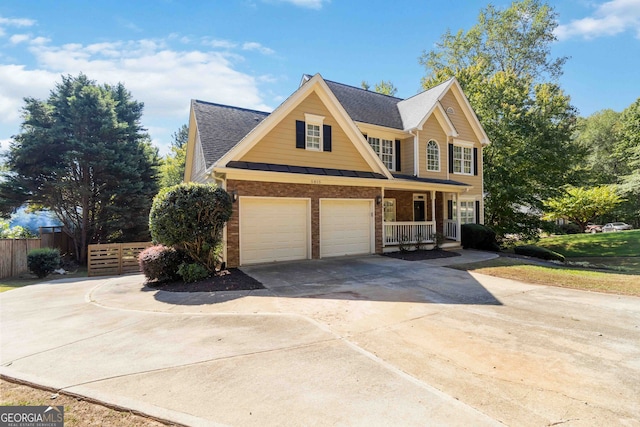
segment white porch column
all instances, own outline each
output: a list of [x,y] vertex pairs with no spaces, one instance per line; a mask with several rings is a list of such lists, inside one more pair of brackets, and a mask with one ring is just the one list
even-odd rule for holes
[[455,205],[457,227],[456,236],[456,241],[461,241],[461,217],[460,212],[461,210],[459,204],[459,193],[455,193],[455,197],[454,201]]
[[429,193],[431,193],[431,217],[434,224],[434,233],[437,233],[437,223],[435,213],[436,212],[435,207],[436,192],[433,190]]

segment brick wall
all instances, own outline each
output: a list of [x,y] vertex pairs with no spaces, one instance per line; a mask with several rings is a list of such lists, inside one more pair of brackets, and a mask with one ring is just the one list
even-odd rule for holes
[[432,221],[431,195],[430,191],[422,192],[390,190],[385,190],[384,197],[396,199],[396,221],[400,222],[407,221],[413,221],[413,194],[422,194],[426,195],[426,221]]
[[[247,196],[268,197],[298,197],[311,199],[311,222],[312,258],[316,259],[320,257],[319,202],[320,198],[347,198],[375,200],[376,196],[381,195],[381,189],[369,187],[354,187],[264,182],[227,180],[227,192],[236,191],[239,197]],[[231,218],[227,224],[227,266],[232,267],[238,267],[240,258],[239,249],[239,202],[233,205],[234,210]],[[375,211],[375,253],[382,253],[382,206],[374,203]]]

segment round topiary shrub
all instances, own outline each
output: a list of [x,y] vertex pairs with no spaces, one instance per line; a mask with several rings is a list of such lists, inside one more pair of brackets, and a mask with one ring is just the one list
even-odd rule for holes
[[31,250],[27,255],[27,268],[39,278],[44,278],[59,267],[61,262],[59,250],[50,248],[40,248]]
[[209,272],[213,272],[218,264],[224,226],[231,216],[232,212],[232,203],[230,195],[224,190],[213,185],[189,183],[185,183],[164,189],[155,197],[151,208],[149,220],[150,231],[154,242],[182,249],[195,261],[205,267]]
[[552,260],[564,262],[565,258],[563,255],[545,248],[532,245],[523,245],[514,247],[514,251],[516,254],[534,257],[545,260]]
[[189,260],[189,258],[184,251],[162,245],[156,245],[148,248],[141,252],[138,257],[139,265],[143,273],[149,281],[157,281],[178,280],[180,277],[178,271],[181,265]]

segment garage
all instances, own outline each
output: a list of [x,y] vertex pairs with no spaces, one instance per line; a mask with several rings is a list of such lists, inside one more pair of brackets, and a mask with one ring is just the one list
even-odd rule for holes
[[325,257],[374,253],[373,209],[373,202],[369,200],[337,199],[325,199],[320,201],[320,256]]
[[239,202],[240,256],[240,264],[244,265],[267,262],[297,260],[310,258],[309,239],[309,207],[310,201],[306,199],[290,198],[267,198],[241,197]]

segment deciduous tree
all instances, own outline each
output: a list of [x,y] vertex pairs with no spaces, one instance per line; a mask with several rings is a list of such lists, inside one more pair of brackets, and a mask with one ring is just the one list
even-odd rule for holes
[[551,58],[550,45],[555,40],[556,16],[551,6],[536,0],[525,0],[513,2],[509,8],[502,10],[489,6],[480,13],[477,24],[468,31],[446,32],[433,50],[424,52],[420,59],[428,73],[423,79],[423,87],[428,88],[456,76],[492,143],[484,149],[485,222],[500,234],[513,233],[535,238],[541,225],[540,214],[542,201],[556,194],[561,186],[571,181],[577,151],[571,149],[570,141],[577,115],[568,98],[556,82],[566,58]]
[[604,215],[612,211],[618,204],[622,202],[622,198],[618,195],[612,186],[601,186],[591,188],[569,187],[563,195],[544,201],[545,217],[552,220],[559,219],[568,219],[576,223],[580,227],[581,233],[585,230],[587,223],[593,220],[597,217]]
[[172,186],[183,182],[185,170],[186,158],[186,149],[188,138],[188,134],[189,130],[187,125],[182,125],[178,131],[172,134],[172,139],[170,148],[171,152],[163,159],[160,169],[160,186],[163,188]]

